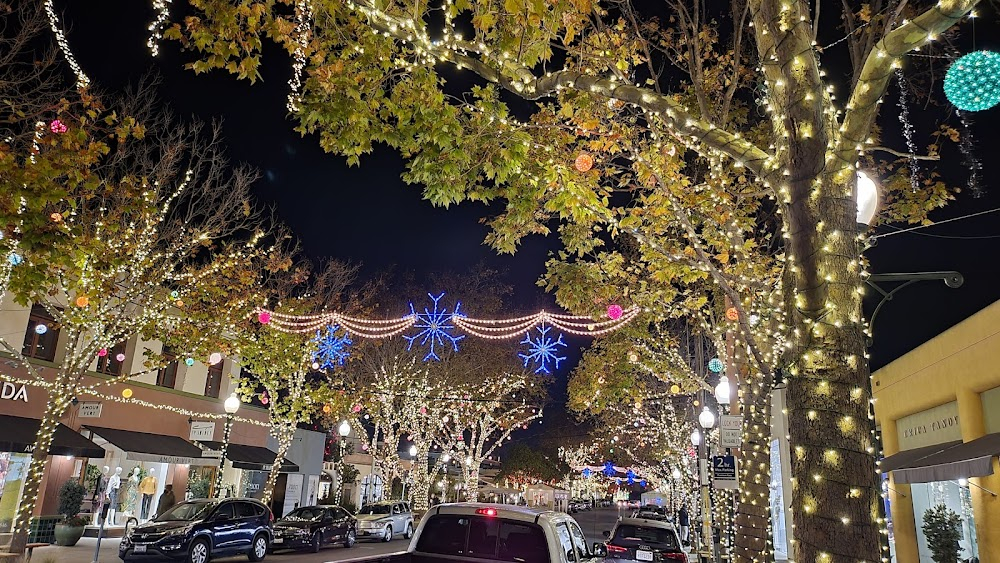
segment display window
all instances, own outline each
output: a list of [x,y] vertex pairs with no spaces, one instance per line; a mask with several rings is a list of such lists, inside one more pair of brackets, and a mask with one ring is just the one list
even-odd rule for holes
[[932,509],[941,506],[954,513],[960,518],[960,559],[964,561],[973,559],[978,560],[979,554],[975,522],[972,509],[970,492],[967,484],[960,481],[944,481],[938,482],[911,484],[910,495],[912,499],[920,561],[932,561],[932,556],[924,529],[924,517]]

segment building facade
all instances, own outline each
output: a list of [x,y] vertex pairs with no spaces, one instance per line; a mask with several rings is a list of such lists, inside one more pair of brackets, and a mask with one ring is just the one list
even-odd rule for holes
[[923,529],[924,516],[929,509],[943,505],[961,518],[960,560],[976,560],[982,563],[1000,562],[1000,469],[996,457],[1000,450],[1000,302],[996,302],[872,374],[876,420],[881,433],[885,457],[881,463],[888,509],[893,560],[902,563],[932,560]]

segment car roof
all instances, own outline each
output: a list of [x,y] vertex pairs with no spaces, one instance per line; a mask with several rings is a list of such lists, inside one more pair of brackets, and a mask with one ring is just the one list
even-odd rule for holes
[[653,528],[657,528],[675,530],[674,525],[666,521],[642,518],[629,517],[627,518],[621,518],[618,523],[618,525],[633,525]]
[[502,504],[478,503],[465,502],[463,503],[451,503],[438,505],[430,510],[437,514],[475,515],[477,510],[484,508],[492,508],[496,510],[498,517],[514,520],[537,523],[538,520],[543,518],[555,522],[573,519],[565,513],[522,506]]

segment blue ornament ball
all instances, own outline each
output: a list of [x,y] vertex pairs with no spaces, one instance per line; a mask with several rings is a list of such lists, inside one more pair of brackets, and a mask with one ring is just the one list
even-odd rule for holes
[[48,329],[47,325],[40,323],[36,325],[34,330],[37,334],[41,335],[46,333]]
[[8,254],[8,262],[13,266],[17,266],[23,262],[23,258],[19,254],[15,253]]
[[193,358],[189,357],[185,359],[184,362],[187,366],[193,366],[195,362],[195,361]]
[[989,51],[977,51],[963,56],[953,62],[947,71],[944,83],[944,91],[947,97],[957,108],[967,111],[980,111],[992,108],[1000,102],[1000,53]]
[[720,359],[716,358],[712,358],[708,363],[708,368],[714,373],[720,373],[724,368],[724,364]]

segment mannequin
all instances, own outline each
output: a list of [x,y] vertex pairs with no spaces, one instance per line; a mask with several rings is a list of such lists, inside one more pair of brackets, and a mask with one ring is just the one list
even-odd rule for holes
[[102,517],[107,524],[107,514],[109,507],[111,510],[110,521],[113,525],[118,501],[118,495],[121,485],[121,479],[122,467],[116,467],[114,474],[108,479],[107,486],[105,490],[105,507],[102,513]]
[[97,479],[93,493],[92,506],[92,513],[94,516],[94,525],[100,525],[106,515],[107,505],[104,493],[108,483],[110,467],[106,466],[102,467],[101,474]]
[[125,499],[122,503],[123,511],[130,515],[134,515],[138,513],[139,505],[139,495],[138,491],[140,467],[136,466],[133,470],[129,477],[125,494]]
[[139,486],[139,491],[142,495],[141,511],[140,518],[145,521],[148,517],[153,498],[157,490],[158,482],[155,473],[155,468],[152,468],[147,476],[140,481]]

